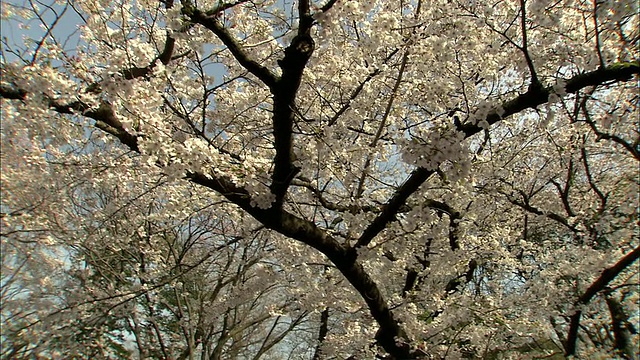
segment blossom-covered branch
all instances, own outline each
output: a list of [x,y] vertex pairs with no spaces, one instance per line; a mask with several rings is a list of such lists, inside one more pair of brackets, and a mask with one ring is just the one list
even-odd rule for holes
[[[400,208],[406,201],[435,171],[419,167],[414,170],[388,201],[381,212],[362,234],[356,247],[364,246],[370,243],[380,232],[384,230],[387,224],[392,221]],[[482,131],[483,127],[476,125],[483,122],[492,125],[507,117],[529,108],[534,108],[548,102],[550,94],[555,94],[554,86],[541,89],[531,89],[525,93],[500,105],[497,109],[493,110],[483,119],[477,119],[474,123],[468,122],[457,127],[457,131],[463,132],[466,139]],[[563,90],[567,93],[575,93],[590,86],[606,85],[611,82],[628,81],[635,75],[640,74],[640,65],[636,62],[629,62],[612,65],[606,68],[577,75],[566,81]]]

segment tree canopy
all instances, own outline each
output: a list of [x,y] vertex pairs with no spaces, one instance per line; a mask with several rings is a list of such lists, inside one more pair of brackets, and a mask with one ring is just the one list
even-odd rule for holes
[[640,22],[637,1],[441,0],[360,1],[338,0],[179,0],[100,1],[96,0],[29,0],[2,4],[3,33],[0,94],[2,101],[2,197],[0,206],[2,229],[2,358],[321,359],[593,358],[615,357],[631,359],[638,355],[639,269],[640,244],[638,210],[640,144],[638,92]]

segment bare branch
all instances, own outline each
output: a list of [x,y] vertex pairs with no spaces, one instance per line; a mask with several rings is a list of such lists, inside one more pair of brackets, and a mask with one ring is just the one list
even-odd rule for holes
[[[381,69],[375,69],[367,75],[367,77],[354,89],[349,98],[344,104],[334,115],[328,122],[328,126],[333,126],[337,121],[342,114],[343,114],[350,108],[351,104],[358,96],[364,88],[364,86],[376,76],[381,73]],[[385,64],[401,49],[395,49],[387,56],[383,64]]]
[[52,32],[64,15],[69,7],[69,3],[67,3],[59,14],[52,6],[45,4],[40,3],[39,5],[43,5],[50,11],[55,15],[55,19],[50,26],[46,23],[42,16],[43,15],[36,10],[39,6],[34,5],[31,0],[29,2],[36,16],[40,21],[42,26],[46,29],[45,33],[37,44],[32,57],[31,64],[35,64],[40,50],[44,44],[47,39],[52,35]]
[[[409,55],[409,51],[405,51],[403,55],[397,79],[396,79],[384,112],[376,133],[373,139],[369,145],[370,148],[375,148],[381,136],[386,124],[389,115],[392,109],[392,107],[404,74]],[[360,198],[364,190],[364,183],[369,172],[369,168],[371,163],[371,153],[369,153],[365,161],[361,175],[358,181],[358,184],[355,196],[356,200]]]

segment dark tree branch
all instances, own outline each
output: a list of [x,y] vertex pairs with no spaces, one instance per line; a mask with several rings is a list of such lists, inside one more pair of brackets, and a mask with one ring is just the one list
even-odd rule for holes
[[412,291],[414,288],[418,278],[418,272],[415,268],[411,268],[407,270],[407,274],[405,278],[405,283],[401,291],[402,297],[406,298],[410,291]]
[[[394,101],[401,83],[405,70],[409,55],[408,49],[403,55],[398,75],[393,87],[383,115],[376,133],[369,146],[370,148],[374,149],[381,137],[389,115],[392,109]],[[363,168],[360,178],[358,180],[358,184],[355,196],[356,199],[359,199],[364,191],[364,186],[371,162],[371,153],[368,153]]]
[[313,23],[313,19],[310,10],[310,3],[309,5],[310,0],[298,0],[298,11],[299,19],[298,36],[304,35],[308,35]]
[[624,359],[629,360],[634,359],[634,352],[631,340],[631,335],[625,324],[628,320],[628,318],[624,311],[624,309],[618,300],[613,297],[611,293],[605,294],[605,299],[610,313],[614,337],[614,347]]
[[[365,85],[375,77],[381,73],[381,69],[376,69],[367,75],[368,76],[354,89],[349,98],[344,104],[334,115],[328,122],[329,127],[330,126],[334,125],[342,114],[343,114],[350,108],[351,104],[363,90]],[[383,63],[387,63],[400,49],[396,49],[390,53],[384,61]]]
[[302,177],[299,177],[291,182],[292,185],[307,188],[325,209],[340,212],[345,212],[353,214],[357,214],[363,212],[378,212],[379,210],[378,206],[365,205],[361,206],[353,205],[343,205],[327,200],[323,195],[323,191],[313,186],[309,180]]
[[[402,290],[402,295],[404,299],[407,296],[409,292],[417,288],[420,284],[420,279],[418,278],[419,272],[415,269],[408,269],[407,274],[405,278],[405,282],[404,286]],[[416,259],[421,266],[422,270],[426,270],[430,265],[431,246],[434,239],[430,237],[426,239],[422,257],[415,255]]]
[[473,280],[473,275],[478,265],[477,260],[473,259],[469,261],[467,270],[465,273],[454,278],[447,283],[445,290],[446,292],[445,297],[459,290],[460,285],[463,283],[460,279],[464,279],[464,285],[467,284]]
[[[46,95],[42,95],[48,107],[61,114],[79,114],[95,120],[95,126],[100,129],[116,137],[125,145],[134,151],[139,152],[137,137],[127,132],[109,104],[102,102],[97,109],[89,106],[81,101],[77,101],[66,104],[53,99]],[[26,100],[29,95],[26,90],[4,85],[0,86],[0,96],[7,99]]]
[[528,67],[530,72],[531,78],[530,89],[537,89],[543,87],[538,77],[532,60],[528,50],[528,44],[526,22],[526,0],[520,0],[521,8],[521,22],[522,42],[522,46],[518,48],[522,51]]
[[640,257],[640,247],[636,247],[635,249],[623,257],[614,265],[602,271],[601,275],[597,278],[578,300],[578,303],[583,304],[589,303],[596,294],[606,288],[611,281],[630,265]]
[[1,84],[0,87],[0,95],[2,98],[16,100],[26,100],[28,93],[26,90],[15,87],[9,86],[10,85]]
[[570,185],[573,183],[574,169],[573,159],[569,159],[569,165],[567,171],[567,178],[565,182],[564,187],[560,185],[557,181],[551,179],[551,182],[557,189],[563,204],[565,211],[569,217],[576,216],[572,209],[569,201],[569,197]]
[[574,226],[570,224],[566,218],[562,216],[552,212],[545,212],[533,206],[529,202],[529,198],[525,197],[524,196],[523,201],[519,201],[509,194],[503,192],[499,192],[506,196],[508,201],[514,205],[515,205],[530,213],[537,214],[535,215],[545,216],[563,225],[575,233],[580,231]]
[[[31,3],[32,9],[35,15],[46,30],[40,41],[38,41],[31,60],[31,64],[35,64],[37,58],[40,50],[44,44],[47,38],[51,37],[54,42],[58,42],[51,36],[54,29],[62,18],[68,9],[69,3],[65,4],[65,5],[59,14],[51,5],[40,3],[39,4],[44,6],[47,10],[41,13],[36,8],[33,3]],[[46,21],[44,20],[43,15],[49,11],[54,14],[55,17],[51,25],[48,25]]]
[[202,25],[213,32],[223,43],[227,47],[234,57],[242,66],[259,79],[269,88],[274,88],[278,79],[272,72],[253,59],[251,59],[241,46],[221,23],[216,13],[223,10],[217,9],[211,14],[205,13],[191,5],[189,1],[184,3],[183,12],[192,22]]
[[[586,87],[605,85],[612,82],[622,82],[631,80],[633,76],[640,73],[640,65],[638,61],[632,62],[617,63],[607,67],[593,71],[580,74],[573,77],[566,81],[564,88],[567,93],[575,93]],[[484,120],[490,125],[492,125],[507,117],[529,108],[534,108],[548,102],[548,96],[555,93],[552,87],[537,89],[530,89],[525,93],[520,95],[513,99],[502,104],[499,108],[502,111],[495,109],[488,114]],[[467,138],[480,132],[484,129],[476,124],[467,123],[457,127],[457,130],[463,132]]]
[[462,217],[461,213],[452,207],[445,203],[435,200],[427,199],[424,204],[425,206],[430,208],[435,209],[440,212],[448,215],[449,219],[449,244],[452,251],[459,250],[458,233],[458,224]]
[[380,329],[377,335],[377,341],[385,350],[397,358],[404,359],[413,359],[409,346],[404,343],[396,343],[395,339],[407,337],[405,333],[394,317],[377,285],[357,260],[356,250],[344,246],[313,223],[298,217],[284,210],[276,208],[262,209],[251,207],[249,195],[246,190],[235,186],[231,181],[220,178],[211,178],[201,174],[192,174],[187,175],[192,182],[202,185],[218,192],[243,209],[266,227],[286,236],[297,240],[314,248],[324,254],[338,269],[358,292],[366,303],[373,317],[379,325]]
[[387,224],[394,220],[399,210],[405,203],[409,196],[415,192],[435,171],[430,170],[420,167],[413,171],[407,180],[399,187],[391,198],[383,207],[381,212],[364,231],[356,243],[355,248],[367,246],[378,234],[386,228]]
[[226,46],[240,64],[257,77],[270,89],[273,95],[273,130],[276,154],[274,160],[274,169],[272,177],[271,192],[277,197],[272,207],[281,208],[288,188],[299,169],[293,165],[293,132],[295,97],[301,82],[304,69],[315,48],[314,42],[310,35],[310,30],[313,24],[313,20],[309,11],[309,4],[308,0],[299,1],[299,11],[300,21],[297,35],[286,49],[284,59],[277,61],[282,70],[282,75],[279,79],[268,69],[249,57],[229,32],[219,21],[217,13],[222,10],[218,8],[213,11],[204,13],[189,2],[185,4],[183,12],[195,23],[201,24],[214,33]]
[[[603,270],[601,274],[578,299],[575,304],[578,306],[582,306],[588,304],[596,294],[605,289],[609,284],[613,280],[623,271],[640,257],[640,247],[636,247],[635,249],[620,259],[617,263],[610,267]],[[570,326],[565,344],[565,356],[574,356],[576,351],[576,345],[578,336],[578,332],[580,323],[581,311],[577,310],[570,318]]]
[[[430,199],[427,199],[424,204],[425,206],[436,210],[441,213],[447,214],[449,218],[449,244],[452,251],[459,250],[459,227],[458,223],[461,218],[461,214],[446,203]],[[402,294],[403,298],[407,296],[409,292],[414,289],[418,280],[418,276],[419,272],[414,268],[408,268],[405,283],[402,290]],[[459,279],[464,276],[468,282],[471,281],[473,273],[478,265],[473,259],[469,264],[469,270],[464,275],[458,276],[450,281],[447,286],[447,291],[451,288],[456,289],[460,283]],[[424,271],[429,265],[428,257],[430,254],[430,248],[433,239],[429,238],[425,244],[424,258],[416,257]]]
[[125,79],[129,80],[137,78],[146,77],[150,74],[157,65],[157,62],[160,61],[163,65],[167,65],[172,59],[172,56],[175,45],[175,39],[168,34],[166,37],[164,49],[148,66],[144,67],[133,67],[129,69],[123,70],[121,73],[124,78]]
[[308,0],[301,0],[298,7],[300,19],[298,33],[294,38],[291,43],[285,50],[283,59],[277,62],[282,70],[282,75],[271,88],[273,96],[273,130],[276,154],[274,160],[274,169],[272,177],[271,191],[276,197],[273,207],[278,208],[282,207],[286,193],[290,184],[300,169],[293,165],[293,127],[295,114],[295,99],[300,86],[304,69],[315,48],[315,44],[310,34],[313,20],[309,12],[309,5]]
[[319,360],[321,357],[321,346],[325,339],[328,332],[328,325],[329,311],[326,307],[321,313],[320,322],[320,326],[317,340],[317,344],[313,358],[313,360]]
[[317,227],[314,223],[297,217],[281,209],[278,217],[274,216],[274,208],[267,210],[255,209],[250,213],[267,227],[272,229],[284,235],[300,241],[318,250],[327,256],[358,292],[366,303],[372,316],[380,326],[376,339],[381,346],[394,357],[400,359],[413,359],[410,348],[405,342],[397,343],[396,339],[406,338],[406,334],[394,317],[377,285],[357,260],[357,254],[354,249],[343,246],[335,239]]
[[325,5],[321,7],[321,11],[324,12],[328,11],[329,10],[334,6],[337,1],[338,0],[329,0]]
[[229,9],[236,6],[251,1],[249,0],[236,0],[238,1],[229,2],[227,3],[222,1],[218,3],[218,5],[213,9],[206,12],[207,15],[219,15],[220,13]]
[[630,144],[628,142],[616,135],[612,135],[605,132],[600,131],[592,119],[586,105],[586,97],[585,100],[581,102],[580,107],[585,117],[585,121],[596,135],[597,137],[596,141],[603,140],[610,140],[622,146],[633,155],[636,160],[640,161],[640,153],[637,148],[637,147]]
[[593,4],[594,4],[593,13],[594,30],[596,43],[596,48],[600,65],[601,69],[605,67],[605,62],[602,53],[601,49],[600,32],[598,20],[598,5],[602,3],[598,1],[594,1]]
[[100,129],[118,138],[121,142],[132,150],[138,152],[138,138],[125,130],[122,124],[118,119],[111,106],[103,102],[98,109],[85,111],[84,115],[95,120],[96,121],[95,126]]
[[[595,192],[598,197],[600,201],[600,205],[598,211],[599,214],[603,213],[606,206],[607,201],[607,197],[598,187],[595,183],[593,179],[588,161],[588,158],[586,150],[583,145],[581,149],[581,154],[586,176],[591,189]],[[583,135],[583,141],[587,138]]]
[[[150,74],[157,65],[158,60],[164,65],[167,65],[173,58],[173,54],[175,46],[175,39],[169,34],[167,33],[164,47],[161,53],[148,65],[144,67],[133,67],[120,72],[125,79],[129,80],[137,78],[146,77]],[[173,7],[173,0],[165,1],[165,8],[169,9]],[[99,84],[95,84],[91,87],[97,88]]]

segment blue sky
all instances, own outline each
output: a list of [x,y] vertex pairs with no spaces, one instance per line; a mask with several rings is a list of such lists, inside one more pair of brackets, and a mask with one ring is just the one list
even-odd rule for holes
[[[28,9],[29,18],[23,20],[14,18],[2,19],[0,26],[3,40],[2,49],[3,61],[12,62],[18,60],[17,56],[9,50],[13,50],[22,53],[26,59],[32,59],[33,51],[48,31],[66,50],[71,50],[77,45],[79,38],[78,27],[83,21],[71,6],[57,4],[52,0],[35,0],[19,2],[14,0],[9,1],[2,1],[3,14],[21,9]],[[39,8],[36,14],[33,10],[32,5]]]

